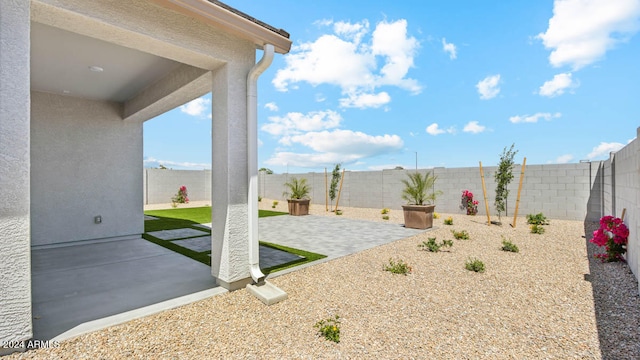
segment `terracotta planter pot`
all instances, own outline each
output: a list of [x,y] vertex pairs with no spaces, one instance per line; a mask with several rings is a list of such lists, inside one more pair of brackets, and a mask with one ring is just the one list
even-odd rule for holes
[[308,215],[309,213],[309,206],[310,200],[308,199],[288,199],[288,204],[289,214],[295,216],[299,216]]
[[433,214],[435,205],[402,205],[403,209],[405,224],[405,228],[423,229],[427,229],[433,227]]

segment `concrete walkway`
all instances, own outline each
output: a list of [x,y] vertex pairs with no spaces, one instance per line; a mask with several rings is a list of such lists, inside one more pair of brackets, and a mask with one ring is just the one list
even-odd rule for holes
[[[96,330],[225,292],[222,288],[216,287],[210,267],[184,256],[142,239],[92,243],[61,247],[32,249],[32,267],[34,338],[42,340],[61,340],[87,332]],[[286,215],[260,218],[260,240],[327,255],[327,260],[347,255],[417,234],[423,230],[408,229],[396,224],[362,221],[336,217],[312,216],[296,217]],[[261,267],[272,261],[289,262],[290,258],[277,258],[278,254],[267,251],[261,247]],[[296,267],[283,272],[296,271]]]

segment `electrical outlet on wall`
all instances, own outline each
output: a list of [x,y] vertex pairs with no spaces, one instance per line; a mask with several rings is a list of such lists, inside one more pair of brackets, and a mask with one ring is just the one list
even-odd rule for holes
[[101,224],[102,222],[102,218],[99,214],[98,216],[95,216],[94,219],[94,223],[97,224]]

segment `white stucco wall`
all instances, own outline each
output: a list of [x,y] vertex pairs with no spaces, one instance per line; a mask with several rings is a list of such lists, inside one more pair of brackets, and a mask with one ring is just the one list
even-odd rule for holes
[[[31,306],[31,287],[29,230],[30,226],[29,147],[29,112],[30,56],[29,35],[30,31],[29,12],[29,1],[0,1],[0,189],[0,267],[0,342],[26,340],[32,337]],[[7,351],[0,348],[0,355]]]
[[[95,101],[44,93],[32,92],[31,123],[31,140],[32,246],[82,240],[139,235],[143,232],[142,193],[142,123],[126,122],[121,119],[121,104]],[[102,224],[95,224],[93,218],[98,215],[102,216]]]

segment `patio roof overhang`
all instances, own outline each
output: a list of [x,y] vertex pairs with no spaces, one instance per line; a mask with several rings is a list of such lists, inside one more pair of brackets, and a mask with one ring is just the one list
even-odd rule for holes
[[213,0],[150,0],[159,5],[173,10],[219,28],[243,38],[254,42],[258,48],[262,49],[265,44],[271,44],[275,47],[275,52],[282,54],[288,53],[291,47],[291,41],[288,33],[284,30],[275,28],[246,14],[219,1]]

